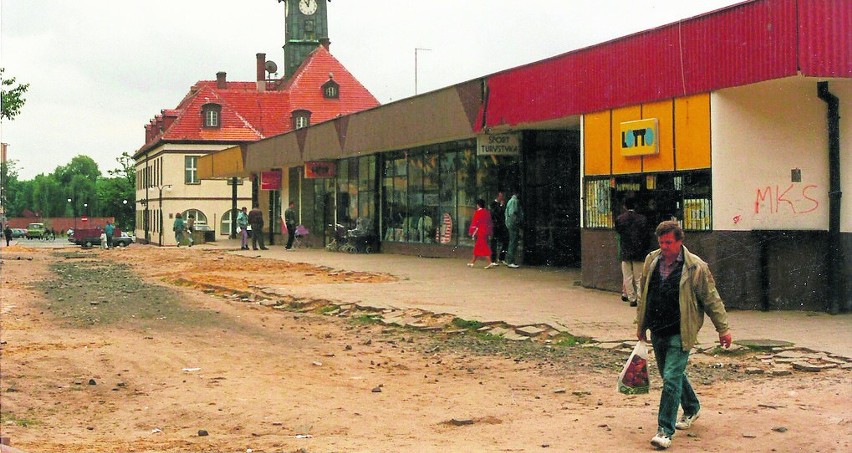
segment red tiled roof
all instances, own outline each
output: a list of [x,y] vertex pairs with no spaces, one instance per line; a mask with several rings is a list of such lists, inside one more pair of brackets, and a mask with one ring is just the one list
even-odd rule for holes
[[[311,124],[317,124],[334,118],[340,115],[344,115],[371,108],[380,105],[377,99],[323,46],[319,46],[306,59],[283,88],[290,93],[290,99],[293,110],[300,109],[311,111]],[[322,87],[330,78],[330,74],[339,86],[339,97],[335,99],[325,98]]]
[[[217,81],[198,81],[174,109],[165,109],[150,122],[156,126],[158,122],[166,129],[154,136],[138,150],[137,155],[163,142],[250,142],[291,131],[291,111],[303,109],[311,111],[311,123],[315,124],[343,115],[378,106],[379,102],[325,47],[320,46],[310,54],[289,81],[275,89],[275,83],[269,83],[267,91],[258,91],[256,82],[227,82],[224,89],[219,89]],[[202,107],[209,103],[221,105],[220,128],[203,128]],[[329,79],[329,74],[333,74],[334,81],[339,85],[339,99],[326,99],[321,88]],[[168,118],[174,118],[170,125]]]

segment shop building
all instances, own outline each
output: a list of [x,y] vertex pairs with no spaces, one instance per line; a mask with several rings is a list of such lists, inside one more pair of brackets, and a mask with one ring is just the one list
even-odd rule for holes
[[[519,187],[524,210],[523,263],[529,265],[579,265],[584,286],[618,292],[621,283],[613,221],[625,197],[636,198],[651,224],[670,217],[681,222],[687,232],[686,245],[709,262],[725,302],[733,308],[849,311],[852,306],[852,286],[845,283],[852,272],[852,201],[840,195],[850,190],[852,165],[852,123],[841,116],[852,108],[852,48],[849,41],[852,14],[844,0],[756,0],[355,114],[250,144],[245,155],[244,169],[248,174],[280,169],[290,198],[299,199],[302,224],[309,226],[316,246],[334,238],[325,226],[339,223],[353,229],[359,217],[370,219],[380,251],[431,256],[469,256],[471,244],[465,231],[476,198],[492,199],[496,191]],[[490,154],[480,146],[493,140],[516,140],[516,152]]]

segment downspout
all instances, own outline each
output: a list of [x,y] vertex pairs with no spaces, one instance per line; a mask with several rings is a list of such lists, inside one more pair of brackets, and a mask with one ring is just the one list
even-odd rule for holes
[[833,315],[841,312],[841,299],[845,293],[843,273],[844,259],[840,231],[841,207],[841,195],[840,138],[840,125],[839,102],[838,98],[830,92],[828,81],[818,82],[818,97],[827,104],[828,147],[829,155],[829,241],[828,262],[829,310]]

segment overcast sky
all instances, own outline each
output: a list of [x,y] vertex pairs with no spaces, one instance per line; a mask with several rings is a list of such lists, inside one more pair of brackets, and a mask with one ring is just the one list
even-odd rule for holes
[[[0,0],[0,65],[6,69],[5,75],[30,84],[22,112],[16,119],[2,123],[2,141],[9,144],[9,158],[17,161],[21,180],[50,172],[80,153],[94,158],[103,173],[117,167],[116,158],[144,145],[144,125],[164,108],[174,108],[197,80],[215,80],[216,71],[225,71],[229,80],[254,81],[256,53],[265,53],[282,68],[284,36],[284,6],[276,0],[149,0],[142,2],[111,0]],[[334,0],[329,3],[329,31],[332,52],[383,104],[411,96],[415,93],[414,48],[431,49],[418,51],[418,90],[419,94],[700,14],[740,2],[736,0],[452,0]]]

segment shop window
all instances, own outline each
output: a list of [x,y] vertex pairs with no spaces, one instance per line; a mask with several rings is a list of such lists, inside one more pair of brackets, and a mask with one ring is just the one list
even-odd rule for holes
[[711,176],[708,170],[690,172],[641,174],[617,176],[610,179],[586,179],[585,184],[585,195],[584,216],[586,228],[612,228],[614,220],[619,214],[625,199],[632,198],[636,200],[636,211],[647,217],[649,228],[653,230],[660,222],[667,220],[678,220],[685,230],[698,231],[712,231],[712,209]]
[[585,194],[585,206],[584,215],[586,228],[612,228],[613,224],[611,203],[610,198],[610,179],[593,179],[586,181]]

